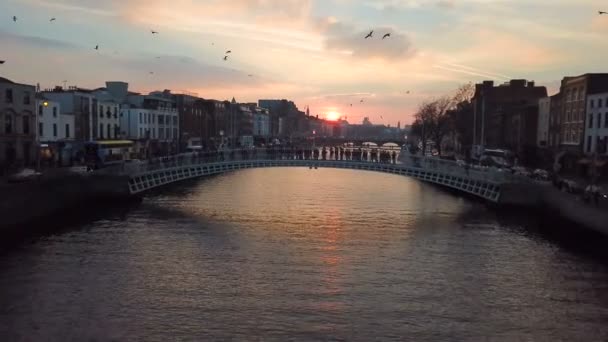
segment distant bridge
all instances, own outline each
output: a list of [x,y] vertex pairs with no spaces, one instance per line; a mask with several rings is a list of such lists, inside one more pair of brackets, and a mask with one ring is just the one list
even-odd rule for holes
[[498,202],[501,194],[501,186],[514,180],[511,174],[490,169],[470,168],[452,161],[408,155],[390,155],[388,159],[381,159],[366,153],[356,154],[329,154],[324,161],[322,155],[312,155],[308,150],[299,155],[292,150],[284,151],[258,149],[254,150],[236,150],[204,154],[183,154],[155,161],[149,161],[138,164],[125,164],[120,172],[129,176],[129,190],[131,194],[138,194],[152,189],[183,180],[251,168],[284,167],[334,168],[382,172],[412,177],[422,181],[437,184],[479,197],[491,202]]

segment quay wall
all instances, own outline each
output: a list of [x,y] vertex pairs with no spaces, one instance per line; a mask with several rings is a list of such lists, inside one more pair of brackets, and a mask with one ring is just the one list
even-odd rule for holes
[[72,210],[76,210],[80,207],[93,205],[100,201],[115,200],[129,197],[128,182],[128,177],[112,175],[84,175],[72,174],[40,179],[25,183],[0,185],[0,234],[9,233],[27,233],[29,223]]

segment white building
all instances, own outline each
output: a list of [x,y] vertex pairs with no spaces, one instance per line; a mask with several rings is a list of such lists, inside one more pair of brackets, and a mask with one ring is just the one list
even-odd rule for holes
[[584,153],[588,155],[593,155],[597,152],[598,155],[608,155],[608,93],[602,93],[598,94],[592,94],[588,95],[587,106],[587,117],[585,122],[584,145]]
[[65,114],[61,112],[61,103],[42,98],[36,99],[37,117],[38,127],[37,129],[38,141],[43,143],[48,142],[53,142],[70,140],[74,140],[75,120],[73,114]]
[[[98,140],[106,140],[119,139],[121,138],[120,129],[120,117],[119,119],[120,103],[104,88],[99,88],[93,92],[95,96],[94,103],[93,114],[96,118],[96,136]],[[95,108],[96,105],[97,111]]]
[[270,134],[270,117],[269,110],[264,108],[259,107],[255,107],[253,111],[253,135],[257,137],[268,137]]
[[551,104],[551,97],[539,98],[538,113],[537,143],[537,147],[548,147],[549,131],[550,114]]

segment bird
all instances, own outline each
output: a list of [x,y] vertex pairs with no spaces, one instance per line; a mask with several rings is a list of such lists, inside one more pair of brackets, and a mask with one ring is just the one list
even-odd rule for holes
[[361,98],[360,103],[363,103],[364,101],[364,99],[362,99]]
[[223,60],[226,61],[228,60],[228,56],[227,55],[223,57]]
[[599,15],[608,14],[608,12],[604,11],[598,11],[598,13]]
[[248,74],[248,77],[253,77],[253,75],[252,74]]
[[212,45],[214,45],[213,41],[211,44]]
[[154,57],[157,59],[158,59],[162,58],[159,56]]
[[382,39],[384,39],[389,37],[392,35],[389,33],[387,33],[383,35]]
[[228,50],[224,53],[229,54],[231,53],[231,50]]
[[95,48],[95,50],[98,50],[99,49],[99,45],[96,45]]
[[53,17],[54,18],[52,18],[48,21],[52,22],[56,20],[57,19]]
[[369,32],[365,37],[365,39],[371,38],[373,35],[374,30],[373,32],[373,30]]
[[151,32],[154,36],[154,34],[158,34],[158,32],[153,30],[151,30]]
[[4,60],[0,60],[0,64],[4,64],[6,62]]
[[151,74],[151,75],[155,73],[151,71],[148,73]]
[[383,116],[380,116],[380,119],[383,119]]
[[409,89],[407,92],[406,90],[406,94],[410,94],[410,93]]
[[17,17],[15,16],[13,16],[13,21],[16,22],[17,21]]
[[353,106],[351,102],[350,106],[352,107]]

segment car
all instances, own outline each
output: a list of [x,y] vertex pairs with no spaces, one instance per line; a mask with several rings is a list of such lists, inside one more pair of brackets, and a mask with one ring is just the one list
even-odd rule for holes
[[32,169],[24,168],[26,169],[23,169],[19,172],[12,175],[8,177],[8,181],[12,183],[18,183],[30,181],[39,179],[42,175],[41,173],[36,171]]

